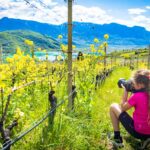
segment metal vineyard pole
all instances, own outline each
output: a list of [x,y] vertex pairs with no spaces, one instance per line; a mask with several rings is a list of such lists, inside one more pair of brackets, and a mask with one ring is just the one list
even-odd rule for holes
[[72,102],[73,104],[72,100],[72,96],[69,96],[72,92],[72,1],[74,0],[68,0],[68,104],[69,109],[72,109]]

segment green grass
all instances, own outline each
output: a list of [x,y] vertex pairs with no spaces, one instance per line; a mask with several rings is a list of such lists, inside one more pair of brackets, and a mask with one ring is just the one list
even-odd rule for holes
[[[123,92],[123,90],[118,88],[117,83],[118,79],[121,78],[129,79],[131,72],[128,68],[122,67],[124,68],[119,68],[113,71],[113,72],[109,78],[108,77],[105,83],[97,92],[95,99],[95,106],[93,109],[93,118],[97,127],[100,126],[101,126],[101,135],[104,135],[104,139],[101,136],[100,140],[103,144],[105,138],[106,144],[107,142],[105,149],[110,149],[109,146],[109,140],[107,140],[107,133],[111,133],[113,136],[113,131],[110,119],[109,112],[109,108],[112,103],[120,103]],[[121,132],[124,139],[125,147],[123,150],[133,150],[137,148],[137,141],[129,135],[128,134],[122,126],[120,126],[121,128]],[[132,113],[132,109],[129,113],[131,114]]]
[[[54,129],[51,138],[47,141],[49,144],[44,143],[43,147],[47,146],[46,150],[61,149],[86,150],[84,149],[95,150],[108,150],[110,147],[109,142],[107,136],[108,133],[113,132],[112,126],[110,121],[109,112],[109,108],[112,102],[120,102],[122,93],[122,89],[118,89],[117,82],[119,78],[123,77],[127,79],[130,77],[131,71],[127,68],[123,68],[115,69],[111,75],[107,78],[104,84],[100,88],[96,90],[96,92],[92,98],[91,101],[91,105],[90,109],[86,108],[89,105],[81,106],[75,110],[76,111],[71,114],[63,114],[61,115],[62,119],[61,125],[61,129],[60,131],[58,127],[60,122],[56,121]],[[132,150],[133,149],[129,143],[125,141],[126,149]],[[121,126],[121,130],[122,132],[124,137],[128,137],[126,133],[122,127]],[[89,112],[86,111],[89,110]]]
[[[113,134],[113,130],[110,119],[109,114],[109,108],[111,104],[115,102],[120,103],[123,90],[118,88],[117,84],[118,78],[123,78],[127,79],[131,76],[131,72],[128,67],[121,67],[115,69],[112,73],[105,81],[102,86],[101,86],[95,91],[94,91],[89,100],[91,102],[82,102],[82,100],[76,100],[76,106],[74,111],[68,113],[64,109],[64,107],[61,107],[57,110],[54,127],[50,129],[47,124],[48,120],[46,121],[34,130],[23,139],[14,146],[13,145],[13,149],[20,150],[18,149],[27,150],[31,149],[34,150],[111,150],[110,140],[109,142],[107,135],[109,133]],[[136,150],[138,141],[128,135],[121,125],[121,132],[124,139],[125,147],[123,150]],[[81,94],[78,98],[82,98]]]

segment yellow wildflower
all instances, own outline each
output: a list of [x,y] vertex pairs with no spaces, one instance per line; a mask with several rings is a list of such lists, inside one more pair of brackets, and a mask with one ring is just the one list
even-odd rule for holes
[[60,55],[59,56],[58,54],[57,59],[59,62],[62,58],[62,56]]
[[109,39],[109,35],[108,34],[104,34],[104,37],[106,40]]
[[96,38],[94,38],[94,41],[95,43],[99,43],[99,40]]
[[58,39],[62,39],[64,37],[62,35],[58,35]]

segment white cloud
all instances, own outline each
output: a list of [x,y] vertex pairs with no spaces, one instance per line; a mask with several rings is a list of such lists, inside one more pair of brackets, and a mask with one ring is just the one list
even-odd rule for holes
[[139,15],[147,11],[145,9],[137,8],[131,8],[133,9],[128,9],[129,14],[134,15]]
[[139,15],[137,16],[132,18],[132,19],[135,23],[137,25],[142,26],[149,30],[150,30],[150,25],[149,27],[150,23],[150,18],[147,17],[143,15]]
[[[33,20],[41,22],[45,22],[55,24],[60,24],[66,22],[67,22],[67,7],[66,5],[62,5],[60,6],[59,4],[55,3],[51,0],[40,0],[40,2],[38,2],[39,0],[34,1],[30,1],[31,4],[29,4],[20,0],[19,0],[16,2],[9,0],[2,0],[4,10],[0,13],[0,18],[7,16],[7,17],[14,18],[19,18],[24,19]],[[101,9],[97,7],[93,7],[89,8],[82,6],[78,5],[74,5],[73,8],[73,21],[80,21],[98,23],[106,23],[111,22],[112,17],[107,14],[106,11]],[[33,7],[33,6],[37,7],[37,9]],[[45,4],[47,7],[44,7]],[[48,7],[49,5],[51,8]],[[41,3],[42,1],[42,5]]]
[[[27,4],[22,0],[14,0],[17,1],[11,0],[0,0],[0,18],[5,17],[23,19],[28,20],[32,20],[46,23],[55,24],[60,24],[66,22],[67,22],[67,6],[65,3],[59,4],[54,0],[30,0],[31,4],[37,7],[37,9],[32,7],[31,5]],[[73,5],[73,21],[86,22],[101,24],[115,22],[121,24],[127,25],[128,26],[132,26],[136,25],[145,27],[148,30],[150,30],[150,25],[149,27],[150,22],[150,18],[140,14],[146,12],[146,10],[138,8],[134,9],[130,9],[127,11],[131,14],[130,15],[131,18],[128,18],[128,20],[116,18],[112,16],[113,15],[113,11],[107,10],[107,11],[98,7],[87,7],[79,5]],[[44,4],[41,4],[37,1],[40,1]],[[46,7],[43,6],[45,5]]]
[[[54,2],[54,0],[40,0],[42,2],[43,2],[43,4],[51,6],[57,5],[57,2]],[[38,2],[40,1],[38,0],[35,0]]]
[[90,7],[90,8],[79,5],[75,5],[73,9],[73,20],[76,21],[91,22],[101,24],[108,22],[106,23],[110,23],[113,17],[107,14],[106,11],[97,7]]
[[129,20],[115,19],[114,22],[116,22],[120,24],[126,25],[130,27],[135,26],[141,26],[145,28],[150,31],[150,25],[149,27],[150,22],[150,18],[147,17],[143,15],[136,15],[138,16],[133,16],[129,19],[131,20]]
[[[1,0],[1,3],[4,5],[0,5],[0,18],[5,17],[13,18],[17,18],[29,20],[33,20],[41,22],[56,24],[59,24],[64,22],[67,21],[67,9],[65,6],[61,6],[55,5],[58,3],[51,1],[53,0],[40,0],[43,3],[41,4],[38,2],[39,0],[33,1],[30,0],[31,5],[27,3],[22,0],[17,0],[17,2],[16,2],[9,0]],[[36,7],[38,8],[35,8]]]
[[112,21],[123,25],[125,25],[131,27],[135,25],[135,24],[132,20],[128,20],[118,19],[117,18]]
[[150,9],[150,6],[146,6],[146,9]]

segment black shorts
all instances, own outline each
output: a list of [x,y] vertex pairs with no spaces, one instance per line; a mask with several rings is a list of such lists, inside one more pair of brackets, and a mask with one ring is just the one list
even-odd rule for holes
[[139,132],[135,131],[134,126],[134,122],[131,116],[126,112],[122,112],[119,117],[119,120],[129,134],[138,139],[145,140],[148,138],[150,138],[150,135],[138,133]]

